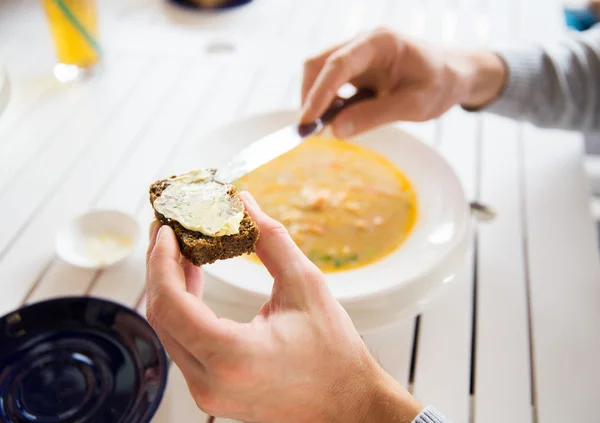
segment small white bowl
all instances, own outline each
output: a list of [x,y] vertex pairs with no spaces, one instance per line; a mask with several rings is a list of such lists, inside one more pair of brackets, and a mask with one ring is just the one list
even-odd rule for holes
[[58,256],[63,260],[75,266],[86,268],[99,268],[111,266],[122,260],[131,254],[140,236],[140,225],[134,218],[122,212],[111,210],[95,210],[87,213],[74,219],[59,231],[56,238],[56,247]]

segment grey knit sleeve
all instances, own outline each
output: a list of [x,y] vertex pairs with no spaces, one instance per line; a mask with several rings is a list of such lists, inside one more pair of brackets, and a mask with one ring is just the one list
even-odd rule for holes
[[513,118],[526,120],[538,126],[587,131],[600,131],[600,24],[588,30],[582,33],[572,34],[561,41],[548,47],[534,46],[516,48],[496,51],[507,65],[508,75],[506,84],[501,94],[497,99],[481,110]]
[[413,421],[412,423],[453,423],[446,418],[440,413],[432,407],[426,407]]

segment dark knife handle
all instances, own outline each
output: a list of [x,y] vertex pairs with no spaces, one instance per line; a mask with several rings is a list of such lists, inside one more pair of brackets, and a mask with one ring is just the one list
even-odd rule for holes
[[321,121],[324,125],[329,123],[344,109],[356,103],[376,97],[376,93],[373,89],[369,88],[359,88],[355,94],[348,98],[336,97],[336,99],[320,118]]
[[298,130],[299,134],[304,137],[314,133],[319,128],[321,128],[329,123],[343,110],[349,106],[365,100],[371,99],[376,97],[376,92],[370,88],[359,88],[355,94],[348,98],[337,97],[331,105],[317,121],[299,125]]

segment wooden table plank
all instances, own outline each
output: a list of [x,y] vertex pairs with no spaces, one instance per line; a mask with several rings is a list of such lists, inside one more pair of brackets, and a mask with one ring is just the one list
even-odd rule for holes
[[404,35],[408,35],[412,15],[415,8],[419,4],[417,2],[406,0],[391,0],[393,1],[388,1],[387,10],[381,21],[380,25],[393,29]]
[[[588,208],[589,186],[582,169],[582,145],[579,137],[560,132],[546,132],[527,126],[523,135],[527,249],[528,259],[534,377],[534,400],[537,420],[543,423],[570,420],[581,420],[600,415],[597,397],[600,381],[600,333],[599,276],[595,228]],[[543,3],[537,2],[518,2],[518,19],[516,30],[523,39],[540,41],[547,45],[566,33],[560,2]]]
[[[87,94],[95,92],[96,96],[83,103],[70,104],[66,111],[55,107],[54,102],[64,103],[57,99],[50,101],[44,100],[44,118],[41,123],[37,121],[37,116],[29,116],[28,121],[20,123],[19,128],[28,128],[26,138],[11,138],[12,143],[5,143],[0,146],[10,150],[1,152],[12,159],[7,163],[15,163],[15,166],[2,166],[7,171],[2,177],[10,177],[18,168],[21,160],[27,160],[26,166],[12,179],[5,179],[4,189],[0,188],[0,200],[5,206],[0,209],[0,252],[4,251],[29,218],[39,211],[39,207],[52,196],[54,191],[60,186],[70,168],[86,155],[87,151],[86,147],[94,140],[97,132],[102,130],[119,104],[125,101],[143,67],[143,62],[130,62],[130,67],[116,68],[114,73],[109,73],[105,79],[99,79]],[[38,122],[43,128],[43,122],[50,122],[57,119],[62,127],[50,139],[46,138],[44,132],[37,133]],[[123,70],[123,75],[119,76],[119,70]],[[39,143],[40,151],[36,153],[37,148]]]
[[362,0],[363,7],[361,27],[362,31],[371,31],[378,27],[380,27],[386,15],[387,9],[389,5],[387,0],[376,1]]
[[[36,153],[46,152],[52,140],[60,137],[55,136],[62,129],[75,122],[81,122],[85,117],[86,110],[82,112],[78,105],[87,99],[94,98],[98,103],[96,112],[100,114],[96,118],[101,118],[121,99],[120,95],[134,78],[126,79],[113,75],[116,77],[92,81],[89,85],[68,87],[61,86],[54,90],[48,90],[47,95],[39,99],[27,114],[27,120],[30,124],[21,121],[19,126],[13,126],[8,134],[3,134],[4,141],[0,144],[0,157],[12,157],[0,169],[0,198],[4,197],[7,185],[12,182],[11,178],[25,166],[30,164]],[[121,90],[107,93],[106,89],[111,82],[115,84],[121,84]]]
[[11,99],[0,120],[0,145],[8,141],[10,135],[8,131],[17,121],[24,118],[32,110],[34,105],[42,95],[51,96],[50,92],[59,89],[58,83],[51,74],[53,59],[52,52],[42,47],[34,32],[27,32],[24,41],[28,47],[27,54],[22,54],[23,49],[21,43],[10,43],[0,44],[0,61],[7,71],[11,90]]
[[[499,213],[495,221],[480,225],[478,229],[477,304],[477,322],[475,339],[474,422],[504,422],[508,421],[530,423],[533,419],[529,338],[529,317],[524,250],[524,236],[522,224],[522,187],[518,162],[520,123],[486,115],[482,120],[481,201],[492,206]],[[492,39],[496,43],[515,39],[516,18],[511,12],[515,5],[513,0],[509,7],[494,2],[483,4],[485,14],[477,17],[477,34],[485,47]]]
[[544,131],[527,126],[523,135],[527,246],[534,364],[535,392],[534,397],[539,422],[544,423],[571,421],[585,421],[600,415],[600,403],[597,398],[600,388],[600,271],[595,226],[588,207],[589,187],[582,165],[583,150],[581,137],[558,131]]
[[[150,110],[161,100],[161,96],[169,87],[156,88],[164,76],[160,71],[168,68],[159,66],[155,72],[150,72],[146,79],[142,80],[139,87],[140,93],[132,97],[120,110],[122,114],[94,134],[95,143],[74,165],[62,180],[60,186],[35,214],[21,233],[12,243],[0,262],[0,273],[7,278],[4,287],[6,295],[0,297],[0,311],[4,311],[17,305],[24,297],[54,255],[54,235],[56,230],[69,219],[85,211],[108,176],[106,171],[117,165],[120,155],[128,144],[134,140],[139,130],[146,123]],[[46,175],[38,173],[33,180],[27,179],[22,182],[29,184],[24,192],[35,192],[35,187],[31,187]],[[15,192],[23,202],[27,198]],[[59,286],[67,281],[57,281]],[[47,166],[40,169],[51,168]]]
[[480,200],[494,208],[498,214],[493,222],[483,223],[478,226],[477,289],[477,320],[476,333],[474,421],[484,423],[516,422],[531,423],[533,418],[531,391],[528,305],[522,221],[522,188],[518,162],[520,123],[492,116],[485,116],[483,120],[482,137],[481,188]]
[[236,111],[241,119],[269,112],[280,110],[287,94],[290,83],[290,69],[286,66],[277,65],[257,71],[253,80],[250,93],[247,96],[247,101],[241,104]]
[[[364,11],[363,0],[329,0],[326,5],[321,2],[315,4],[319,11],[312,9],[312,18],[303,24],[311,28],[306,44],[311,46],[311,55],[324,50],[351,37],[359,29],[362,22]],[[296,8],[310,8],[310,6],[297,4]]]
[[489,32],[490,42],[497,46],[501,45],[505,47],[517,43],[518,34],[519,32],[518,27],[519,21],[517,12],[519,0],[505,0],[505,2],[486,2],[485,9],[489,26]]
[[[418,339],[414,388],[414,394],[423,402],[434,405],[450,418],[458,422],[467,422],[469,417],[470,399],[469,386],[470,380],[473,284],[473,258],[471,253],[462,274],[446,288],[446,292],[421,315]],[[454,167],[462,181],[468,196],[472,198],[476,191],[476,151],[477,135],[475,118],[457,109],[453,109],[440,120],[443,130],[440,146],[441,151]]]
[[439,0],[435,1],[427,0],[424,2],[426,19],[426,28],[423,34],[420,38],[437,45],[449,44],[444,38],[444,36],[448,37],[448,34],[444,35],[445,30],[447,32],[449,6],[449,0]]
[[407,35],[416,38],[422,38],[426,35],[427,26],[429,18],[428,13],[428,9],[423,3],[419,2],[420,3],[416,4],[413,10],[410,22],[407,28]]
[[298,67],[287,71],[292,74],[287,88],[286,93],[281,104],[281,108],[284,109],[300,110],[301,104],[301,87],[303,75],[302,74],[302,67]]
[[540,42],[547,45],[561,38],[566,32],[562,8],[562,1],[521,1],[514,3],[515,9],[515,15],[519,37],[526,40]]
[[[80,136],[77,146],[85,146],[91,133],[108,115],[134,85],[142,70],[143,64],[131,58],[115,57],[115,61],[103,77],[92,80],[85,84],[69,85],[62,85],[46,72],[39,84],[45,92],[27,112],[26,116],[2,135],[3,141],[0,145],[0,156],[12,158],[0,168],[0,196],[3,196],[7,186],[14,181],[10,180],[18,173],[19,178],[39,160],[54,150],[66,147],[74,132]],[[18,88],[20,80],[17,78],[14,82]],[[72,148],[74,155],[79,150]],[[27,74],[32,75],[31,70]]]
[[322,46],[318,45],[313,45],[310,41],[313,33],[322,30],[316,24],[316,17],[323,13],[328,13],[321,7],[325,3],[312,0],[309,2],[294,2],[292,8],[293,17],[289,22],[282,37],[286,41],[303,46],[310,45],[314,53],[319,52]]

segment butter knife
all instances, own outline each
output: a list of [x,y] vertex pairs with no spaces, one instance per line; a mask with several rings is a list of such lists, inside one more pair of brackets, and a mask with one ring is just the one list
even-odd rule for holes
[[215,173],[214,178],[218,183],[230,184],[248,173],[291,150],[299,145],[307,138],[320,132],[343,110],[349,106],[368,99],[374,98],[376,94],[374,90],[367,88],[362,88],[357,90],[355,94],[348,98],[338,97],[320,118],[311,123],[290,125],[255,141],[236,155]]

